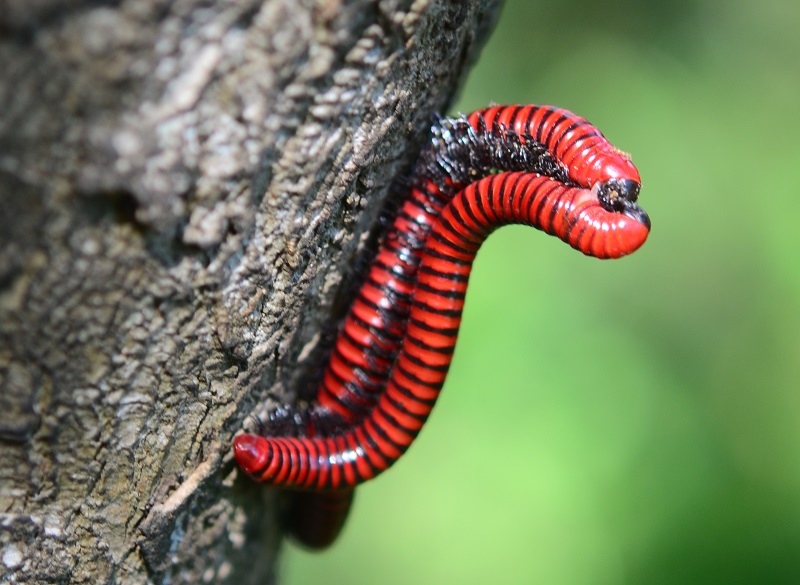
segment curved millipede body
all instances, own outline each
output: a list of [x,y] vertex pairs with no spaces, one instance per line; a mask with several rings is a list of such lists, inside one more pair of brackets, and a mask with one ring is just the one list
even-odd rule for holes
[[[319,387],[316,405],[306,413],[302,431],[309,437],[333,436],[341,429],[358,422],[376,403],[384,387],[404,334],[421,251],[431,227],[442,208],[455,193],[469,183],[498,169],[538,172],[567,181],[567,172],[546,148],[532,140],[522,140],[512,130],[499,135],[490,133],[483,127],[474,130],[464,118],[439,120],[432,129],[433,139],[421,155],[407,192],[382,240],[382,244],[341,327]],[[327,493],[294,495],[289,507],[287,531],[300,543],[310,548],[322,548],[333,542],[345,522],[354,494]]]
[[[342,326],[319,388],[317,404],[306,414],[300,432],[309,438],[333,440],[370,413],[383,391],[406,332],[412,292],[417,282],[417,269],[427,236],[441,209],[460,189],[496,171],[521,171],[546,175],[564,183],[593,189],[598,201],[608,211],[624,211],[649,227],[649,218],[634,204],[639,190],[639,174],[626,155],[614,147],[586,120],[562,109],[545,106],[494,106],[457,119],[439,119],[432,129],[432,137],[415,168],[407,195],[384,236],[382,245]],[[334,540],[345,520],[352,497],[351,487],[335,492],[296,494],[291,506],[289,531],[302,543],[312,548],[325,547]]]
[[592,190],[571,186],[537,174],[513,172],[493,175],[470,185],[454,197],[442,211],[427,239],[419,268],[404,338],[386,387],[373,409],[359,422],[333,436],[313,438],[269,438],[248,434],[237,437],[234,447],[238,464],[256,479],[275,485],[312,490],[332,490],[352,487],[375,476],[392,465],[411,444],[432,410],[445,379],[455,346],[468,279],[476,252],[489,233],[501,225],[519,223],[530,225],[556,236],[584,253],[602,258],[619,257],[635,251],[646,239],[650,227],[639,207],[623,213],[605,210]]
[[473,129],[465,119],[442,119],[433,127],[433,141],[423,152],[416,167],[408,191],[383,238],[381,246],[341,327],[318,391],[317,404],[309,414],[310,433],[326,432],[358,421],[372,408],[382,391],[403,337],[418,265],[429,231],[441,210],[454,194],[470,183],[497,170],[515,170],[541,174],[567,180],[567,172],[545,147],[534,141],[524,140],[512,131],[492,134],[483,127]]
[[602,203],[608,207],[614,199],[636,201],[641,185],[640,174],[629,156],[612,145],[597,128],[585,119],[567,110],[550,106],[524,105],[496,106],[477,111],[468,116],[469,125],[477,129],[485,127],[500,135],[505,129],[512,130],[519,135],[543,145],[567,170],[570,180],[580,186],[598,189],[600,195],[608,199]]
[[[374,405],[383,388],[403,336],[420,253],[431,226],[442,207],[455,193],[469,184],[496,171],[520,171],[541,174],[593,190],[607,210],[641,210],[634,205],[640,188],[639,173],[626,154],[615,147],[588,121],[566,110],[547,106],[496,106],[475,112],[466,118],[439,120],[432,130],[433,138],[429,147],[424,150],[415,169],[411,187],[384,238],[383,243],[341,328],[318,391],[317,404],[310,414],[309,434],[324,434],[360,420]],[[643,211],[640,220],[649,222]]]

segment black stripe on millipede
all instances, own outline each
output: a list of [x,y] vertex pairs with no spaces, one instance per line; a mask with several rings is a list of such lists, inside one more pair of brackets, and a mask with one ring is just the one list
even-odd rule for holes
[[[540,185],[536,185],[532,179],[525,183],[526,206],[524,214],[526,218],[533,221],[535,226],[541,226],[541,214],[542,210],[549,200],[553,192],[559,190],[560,184],[556,182],[545,182]],[[538,199],[538,203],[534,216],[533,209]]]
[[[366,428],[362,428],[361,433],[364,438],[369,444],[369,446],[375,454],[379,454],[380,452],[379,446],[373,437],[371,433],[367,432]],[[382,469],[374,464],[368,454],[363,458],[371,470],[374,476],[380,473]],[[357,474],[363,481],[364,477],[357,470]]]
[[530,131],[530,125],[535,117],[536,117],[540,110],[545,110],[545,112],[540,119],[540,121],[537,125],[536,129],[536,133],[534,136],[535,140],[540,143],[543,143],[542,138],[542,130],[545,124],[545,121],[552,111],[550,108],[540,107],[533,107],[531,112],[528,118],[526,128]]
[[[458,258],[445,254],[439,252],[433,249],[426,249],[426,255],[432,258],[450,263],[457,266],[466,266],[472,264],[472,258],[466,259]],[[467,252],[465,251],[461,254],[474,256],[474,252]],[[442,240],[438,238],[433,238],[445,244],[448,242],[446,241],[442,242]],[[432,238],[437,234],[434,232],[431,236]]]
[[[381,306],[360,294],[357,301],[378,312],[382,315],[386,314],[393,315],[390,321],[398,321],[404,319],[407,313],[402,306],[397,306],[390,303],[389,306]],[[397,303],[401,305],[409,306],[411,295],[408,295],[401,295],[407,297],[404,303]]]
[[426,302],[415,298],[411,307],[415,307],[423,311],[428,313],[445,317],[461,317],[463,310],[461,309],[441,309],[431,306]]
[[377,328],[351,313],[349,319],[353,322],[368,330],[370,334],[386,345],[394,345],[402,340],[402,333],[393,333],[387,330],[376,330]]
[[[424,224],[420,224],[417,218],[406,211],[404,207],[401,207],[397,213],[397,217],[401,217],[407,221],[412,227],[421,229]],[[426,218],[430,221],[433,214],[424,209],[424,207],[420,205],[414,205],[417,207],[424,213],[430,217]]]
[[410,265],[414,265],[419,262],[420,254],[420,250],[415,250],[408,242],[400,240],[396,238],[388,238],[384,241],[383,246],[394,255],[397,257],[400,262]]
[[[412,440],[416,435],[418,431],[412,428],[410,428],[401,423],[397,418],[387,411],[385,403],[381,403],[375,408],[380,411],[385,418],[390,421],[390,423],[396,430],[398,429],[407,435],[411,436]],[[388,402],[392,402],[391,401],[387,399]]]
[[[514,185],[515,188],[519,188],[520,192],[519,200],[517,204],[518,209],[517,212],[520,216],[529,218],[534,201],[536,201],[537,186],[534,184],[537,177],[533,177],[526,175],[520,177],[521,186]],[[538,187],[539,188],[550,184],[546,182],[542,182]],[[551,185],[556,186],[555,181]]]
[[[317,487],[327,491],[337,488],[341,483],[343,478],[343,474],[341,470],[339,472],[339,479],[337,483],[334,483],[334,477],[333,470],[329,469],[324,481],[324,482],[321,481],[322,477],[318,475],[316,483]],[[319,455],[329,461],[336,447],[332,437],[327,437],[324,443],[324,448],[320,449]]]
[[[591,126],[591,123],[584,119],[580,119],[580,120],[572,123],[562,132],[560,134],[553,145],[553,152],[557,151],[565,137],[571,132],[579,128],[586,126]],[[593,134],[583,134],[575,137],[573,144],[574,144],[586,137]]]
[[379,290],[389,289],[394,294],[399,295],[404,294],[389,284],[393,281],[399,281],[404,285],[409,286],[414,284],[414,275],[406,272],[395,271],[387,269],[384,264],[378,263],[376,258],[375,266],[373,264],[373,270],[377,264],[378,275],[373,274],[374,270],[369,271],[366,282],[372,285]]
[[[438,231],[433,231],[429,237],[442,244],[461,254],[469,256],[473,256],[475,252],[470,248],[465,248],[443,237]],[[456,233],[456,235],[466,243],[470,243],[470,241],[465,239]],[[441,259],[452,260],[451,256],[445,256]],[[431,250],[426,250],[426,254],[430,255]]]
[[342,459],[341,474],[339,485],[349,485],[348,475],[351,475],[355,477],[357,482],[358,472],[352,459],[343,455],[351,449],[346,436],[338,435],[335,437],[337,453],[341,454]]
[[[454,205],[450,207],[450,211],[453,218],[457,223],[455,226],[445,214],[439,217],[439,225],[446,228],[451,233],[461,241],[473,247],[477,239],[479,241],[484,237],[482,232],[466,222],[461,214],[458,206]],[[467,231],[469,235],[465,235],[455,228],[459,226]],[[434,235],[438,232],[434,231]]]
[[442,347],[433,346],[428,344],[416,337],[410,335],[407,336],[405,341],[422,349],[422,350],[434,353],[438,353],[444,355],[452,355],[453,351],[454,351],[452,346]]
[[[357,398],[366,399],[366,402],[371,402],[373,394],[366,389],[361,387],[350,380],[346,380],[339,375],[333,368],[329,368],[327,371],[339,384],[343,388],[349,393],[341,397],[337,392],[333,396],[342,401],[347,400],[346,396],[351,396],[353,400],[357,400],[356,405],[342,404],[350,409],[354,409],[361,405]],[[379,385],[372,384],[376,389]],[[362,381],[361,381],[364,386],[368,385]],[[364,394],[365,390],[369,394]],[[328,388],[329,392],[332,389]]]
[[542,144],[541,140],[534,136],[530,134],[530,127],[533,119],[536,115],[539,109],[542,109],[538,106],[526,106],[525,108],[526,114],[525,121],[523,125],[524,130],[530,137],[533,141]]
[[[469,217],[470,222],[471,222],[475,225],[482,225],[485,221],[479,220],[471,206],[468,199],[464,204],[464,209],[466,213]],[[469,188],[475,190],[478,188],[473,185]]]
[[549,227],[550,233],[555,234],[554,223],[555,218],[557,215],[562,202],[562,201],[569,192],[567,189],[563,189],[553,201],[552,206],[550,212],[549,223]]
[[[408,446],[393,440],[388,434],[384,428],[384,424],[373,419],[373,426],[375,430],[380,436],[383,442],[404,453]],[[395,418],[385,411],[385,410],[380,403],[376,406],[376,410],[386,419],[386,424],[387,424],[396,428],[404,428],[398,424]],[[378,452],[389,461],[394,459],[381,448],[383,444],[379,443]]]
[[[375,328],[365,324],[362,320],[352,314],[350,317],[351,322],[361,326],[365,329],[371,338],[367,347],[371,351],[378,353],[386,346],[391,347],[399,347],[403,339],[403,335],[402,331],[397,333],[392,333],[388,330],[375,330]],[[343,330],[344,332],[347,328],[346,326]]]
[[[311,461],[311,453],[309,447],[303,442],[299,442],[298,447],[298,451],[302,450],[303,454],[300,454],[300,458],[302,461],[304,453],[305,461]],[[307,465],[305,466],[297,466],[301,468],[298,474],[298,479],[302,478],[301,483],[306,481],[310,472],[309,466]],[[302,473],[305,471],[305,474]],[[305,467],[305,469],[302,468]]]
[[[537,133],[540,142],[547,145],[547,141],[542,139],[542,133],[545,127],[551,122],[552,118],[562,115],[559,111],[555,109],[549,109],[545,115],[542,119],[537,129]],[[551,128],[548,132],[549,134],[552,130],[552,125]]]
[[369,373],[369,370],[362,365],[352,361],[343,354],[338,348],[338,344],[334,348],[333,352],[341,362],[343,362],[353,373],[357,377],[359,382],[364,385],[373,388],[380,386],[381,382],[373,379]]
[[[380,254],[375,257],[373,261],[373,267],[376,266],[387,273],[392,275],[403,276],[407,275],[413,277],[413,266],[418,260],[421,255],[421,249],[414,249],[409,242],[394,238],[384,242],[383,246],[388,253],[392,256],[394,263],[388,264],[381,259]],[[405,260],[401,258],[403,256],[410,256],[410,259]]]
[[[494,126],[496,121],[500,114],[502,110],[501,108],[488,108],[487,111],[481,112],[479,117],[482,121],[484,126],[483,128],[483,132],[490,131]],[[492,119],[490,120],[487,114],[493,110],[494,112]]]
[[369,352],[373,353],[376,357],[384,359],[391,359],[394,354],[392,351],[384,349],[380,346],[373,343],[365,344],[355,339],[349,332],[346,327],[342,327],[339,334],[351,345],[357,348],[362,348],[361,351],[365,353]]
[[418,281],[416,288],[417,290],[421,290],[432,293],[445,298],[461,300],[465,300],[465,292],[454,290],[447,290],[439,289],[423,282]]
[[396,378],[393,378],[391,382],[395,390],[407,398],[432,407],[435,405],[436,397],[427,399],[419,397],[409,388]]
[[513,215],[513,205],[518,195],[516,188],[522,175],[514,175],[514,184],[512,188],[508,188],[508,183],[511,179],[512,175],[506,174],[502,179],[498,191],[499,200],[498,201],[500,210],[505,210],[506,209],[511,210],[511,215]]
[[406,368],[399,362],[394,367],[399,372],[418,386],[423,386],[432,390],[441,390],[443,382],[427,382]]
[[334,355],[350,369],[354,372],[357,370],[361,370],[363,367],[362,365],[352,361],[339,350],[338,344],[333,347],[332,354]]
[[340,331],[340,335],[343,335],[347,341],[351,343],[356,347],[363,347],[363,352],[368,361],[377,359],[387,361],[393,360],[395,356],[395,351],[393,348],[399,347],[401,342],[392,343],[388,343],[384,341],[378,340],[373,337],[370,338],[368,345],[357,344],[352,341],[352,335],[345,328]]
[[[520,114],[526,107],[526,106],[520,104],[516,104],[512,106],[513,112],[510,117],[511,122],[510,126],[513,128],[514,124],[515,125]],[[509,108],[503,108],[504,111]]]
[[411,274],[401,266],[395,265],[388,265],[376,257],[373,264],[378,267],[389,275],[401,281],[406,284],[412,284],[414,280],[413,274]]
[[[410,224],[410,228],[402,231],[398,230],[398,236],[407,241],[415,249],[424,247],[424,239],[430,223],[420,224],[415,217],[411,216],[401,209],[398,213],[398,216],[406,220]],[[428,215],[432,215],[429,211]]]
[[[412,411],[407,408],[403,403],[399,402],[391,395],[387,395],[387,400],[395,409],[399,411],[403,414],[416,420],[421,423],[424,423],[428,417]],[[402,427],[405,431],[410,432],[414,430],[407,427]]]
[[[513,130],[518,118],[520,113],[526,107],[518,104],[511,107],[512,113],[509,117],[509,129]],[[506,107],[501,109],[500,113],[497,117],[499,118],[501,113],[503,113],[510,108]]]
[[433,371],[443,373],[447,373],[451,364],[435,365],[431,364],[420,358],[409,353],[405,353],[404,357],[416,365],[422,368]]
[[586,221],[581,222],[581,213],[575,213],[573,218],[570,219],[566,232],[565,237],[567,241],[571,241],[573,236],[572,231],[577,224],[582,224],[578,234],[574,237],[577,244],[585,232],[589,228],[590,222]]
[[475,185],[474,190],[478,196],[474,197],[471,202],[476,206],[476,208],[485,219],[485,220],[477,225],[489,225],[491,222],[489,215],[484,207],[483,196],[481,189],[486,189],[490,192],[492,191],[494,180],[487,183],[480,183]]
[[458,334],[460,327],[446,328],[430,325],[414,317],[409,317],[408,323],[426,331],[452,337]]
[[[528,217],[533,217],[537,225],[543,229],[544,229],[543,223],[541,220],[541,214],[546,204],[550,202],[550,194],[559,187],[558,182],[548,186],[548,188],[544,194],[542,194],[533,216],[531,212],[533,205],[536,201],[536,197],[532,197],[527,209]],[[553,209],[557,208],[554,204]]]
[[[559,124],[570,118],[564,111],[558,113],[559,115],[557,121],[552,124],[544,141],[545,144],[549,144],[552,139],[555,132]],[[552,145],[550,150],[555,151],[555,147],[556,146]],[[556,139],[556,142],[563,137],[563,134]]]
[[[512,176],[508,173],[506,173],[500,178],[499,185],[497,180],[491,181],[492,185],[486,194],[487,199],[486,200],[493,214],[493,218],[488,227],[493,227],[497,226],[502,213],[498,213],[503,210],[502,204],[502,200],[505,194],[505,187],[509,177]],[[496,205],[499,201],[500,205]]]
[[469,282],[469,275],[464,275],[454,272],[443,272],[422,264],[418,270],[419,273],[426,274],[436,277],[449,280],[455,282]]
[[[433,216],[437,215],[443,205],[437,205],[437,203],[445,203],[446,199],[442,195],[430,190],[426,187],[419,186],[412,191],[412,198],[411,200],[421,208],[427,214]],[[414,193],[419,193],[423,197],[413,196]],[[437,191],[441,191],[440,190],[437,186]]]

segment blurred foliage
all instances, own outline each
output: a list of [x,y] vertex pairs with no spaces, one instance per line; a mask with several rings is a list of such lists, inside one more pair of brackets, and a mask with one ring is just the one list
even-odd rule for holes
[[654,229],[646,246],[630,258],[605,263],[583,257],[557,241],[527,228],[509,227],[492,236],[479,254],[453,369],[437,409],[415,446],[391,472],[359,490],[354,512],[341,542],[321,556],[288,546],[282,581],[289,584],[542,583],[553,585],[800,583],[800,232],[795,225],[800,167],[800,3],[783,0],[712,2],[708,0],[565,2],[508,1],[496,30],[469,79],[455,110],[467,112],[490,103],[553,103],[589,117],[618,146],[632,153],[645,181],[641,201],[652,217]]

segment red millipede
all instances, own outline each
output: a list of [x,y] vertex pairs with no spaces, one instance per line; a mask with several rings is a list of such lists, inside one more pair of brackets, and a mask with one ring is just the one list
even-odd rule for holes
[[430,229],[441,209],[458,190],[495,169],[517,170],[566,178],[566,173],[546,149],[534,141],[523,142],[512,131],[499,136],[489,134],[484,127],[473,131],[464,120],[442,120],[433,131],[438,138],[422,155],[414,174],[415,178],[383,239],[382,244],[341,327],[318,391],[317,404],[310,414],[310,432],[320,429],[328,431],[354,423],[368,413],[380,395],[402,339],[421,252]]
[[601,133],[585,119],[559,107],[530,106],[496,106],[475,112],[466,118],[441,120],[434,126],[431,146],[424,151],[414,173],[413,186],[386,234],[381,248],[342,326],[318,391],[317,405],[310,414],[308,433],[330,432],[357,421],[373,407],[384,385],[403,335],[410,296],[422,247],[433,220],[452,195],[465,186],[495,171],[521,171],[542,174],[587,188],[594,188],[601,204],[609,210],[623,211],[628,204],[636,201],[640,186],[639,173],[627,155],[609,143]]
[[[285,441],[325,442],[332,457],[334,444],[343,445],[341,437],[371,413],[385,386],[406,331],[413,290],[423,285],[416,271],[428,232],[439,211],[459,189],[497,170],[545,174],[565,183],[593,189],[596,208],[624,212],[649,229],[649,218],[634,204],[639,190],[640,176],[628,157],[612,145],[588,121],[565,110],[544,106],[497,106],[473,113],[467,118],[440,120],[433,128],[431,144],[424,150],[414,172],[413,185],[383,240],[383,244],[356,299],[341,328],[318,393],[318,405],[309,412],[303,429],[308,438],[270,439],[273,447],[296,445]],[[332,542],[344,521],[353,495],[337,493],[303,500],[308,507],[330,510],[328,525],[323,517],[315,519],[324,538],[314,534],[314,514],[301,521],[293,521],[295,537],[311,547],[325,546]],[[603,257],[617,257],[626,246],[611,233],[594,242],[597,229],[586,226],[571,244],[587,254]],[[359,478],[334,464],[330,470],[330,487],[353,486]],[[277,471],[271,483],[296,486],[298,473],[293,473],[288,462]],[[235,443],[237,459],[246,471],[252,470],[252,460],[248,462],[248,439],[240,438]],[[446,372],[449,362],[437,366]]]
[[533,173],[505,172],[482,179],[459,192],[442,211],[427,239],[417,276],[406,333],[386,387],[373,409],[363,420],[334,436],[317,438],[270,438],[249,434],[237,436],[234,447],[238,464],[255,479],[274,485],[311,490],[333,490],[352,487],[377,475],[392,465],[409,447],[429,416],[444,382],[456,343],[468,280],[475,254],[483,241],[497,227],[512,223],[528,224],[556,236],[583,253],[603,258],[614,258],[631,253],[644,243],[649,231],[646,215],[634,204],[623,213],[605,210],[591,190],[571,186]]
[[639,172],[628,155],[615,147],[587,120],[567,110],[549,106],[517,105],[513,106],[495,106],[476,111],[467,118],[474,128],[484,127],[491,129],[509,129],[546,147],[566,168],[570,178],[575,184],[587,188],[597,187],[599,199],[607,198],[603,205],[608,205],[618,198],[636,201],[641,184]]
[[[492,135],[484,127],[474,129],[463,119],[440,119],[432,130],[434,138],[422,154],[405,198],[383,238],[382,245],[341,327],[319,387],[316,406],[300,415],[302,431],[308,437],[335,435],[339,430],[360,420],[374,405],[384,387],[404,333],[421,250],[431,226],[441,209],[458,189],[498,168],[521,170],[546,174],[568,180],[565,170],[543,146],[532,140],[522,140],[512,131]],[[287,529],[293,538],[309,548],[322,548],[333,542],[343,526],[353,499],[353,492],[345,493],[293,496],[288,509]],[[288,409],[281,414],[284,419],[292,416]]]

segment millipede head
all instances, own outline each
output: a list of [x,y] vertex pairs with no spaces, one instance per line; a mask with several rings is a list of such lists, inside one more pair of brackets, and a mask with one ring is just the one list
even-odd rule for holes
[[[597,196],[601,203],[605,205],[604,201],[613,206],[618,201],[625,200],[631,202],[636,202],[641,188],[640,183],[630,179],[611,179],[597,183],[594,187]],[[611,211],[615,209],[607,209]]]
[[608,211],[623,213],[641,223],[650,229],[651,223],[648,214],[636,204],[641,187],[639,182],[628,179],[610,179],[605,181],[595,184],[592,190],[596,195],[601,206]]

